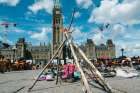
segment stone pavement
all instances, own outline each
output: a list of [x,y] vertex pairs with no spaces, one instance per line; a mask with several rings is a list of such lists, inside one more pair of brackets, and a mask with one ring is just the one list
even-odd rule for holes
[[[0,93],[28,93],[27,91],[29,87],[30,87],[33,82],[35,77],[37,76],[40,71],[41,70],[36,70],[38,71],[19,71],[7,72],[4,74],[0,74]],[[81,84],[80,82],[70,83],[63,83],[62,81],[62,85],[58,84],[59,85],[55,85],[55,81],[38,81],[34,88],[33,89],[30,93],[85,93],[81,90],[83,89]],[[107,78],[106,80],[113,88],[120,89],[120,90],[127,91],[127,93],[140,93],[140,77],[134,78],[129,78],[127,79],[115,77],[116,78]],[[105,93],[97,88],[92,88],[93,92],[94,93]]]

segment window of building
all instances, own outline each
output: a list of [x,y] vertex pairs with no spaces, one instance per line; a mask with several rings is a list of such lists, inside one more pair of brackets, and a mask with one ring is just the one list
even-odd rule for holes
[[57,31],[59,31],[59,27],[57,27]]
[[58,17],[56,20],[56,24],[60,24],[60,19]]
[[45,49],[46,53],[48,50],[49,49]]

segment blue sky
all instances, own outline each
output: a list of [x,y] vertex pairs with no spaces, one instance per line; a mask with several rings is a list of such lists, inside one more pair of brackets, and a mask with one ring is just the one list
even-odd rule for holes
[[[139,12],[140,6],[140,0],[60,0],[61,2],[63,14],[64,27],[67,27],[70,21],[69,19],[74,8],[76,8],[77,11],[76,11],[74,23],[73,22],[72,28],[74,31],[73,35],[75,42],[80,43],[81,43],[85,42],[87,38],[93,39],[96,44],[98,44],[105,43],[107,39],[112,39],[116,45],[117,53],[117,55],[120,55],[120,49],[123,48],[125,49],[125,54],[129,56],[140,55],[140,42],[139,44],[140,38],[140,10]],[[41,42],[45,42],[47,43],[51,41],[52,33],[52,18],[53,0],[0,0],[0,23],[8,23],[10,24],[8,30],[7,28],[8,34],[8,42],[12,44],[16,42],[18,38],[22,37],[26,37],[26,41],[31,42],[35,45],[39,44]],[[0,40],[4,39],[3,38],[3,34],[4,28],[1,24],[0,27]],[[15,22],[17,25],[16,27],[12,27]],[[103,31],[101,31],[100,27],[104,27]],[[108,25],[107,29],[106,25]]]

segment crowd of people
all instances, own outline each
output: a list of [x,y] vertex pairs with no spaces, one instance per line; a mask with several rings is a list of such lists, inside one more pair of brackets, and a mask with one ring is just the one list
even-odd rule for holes
[[123,66],[134,67],[138,70],[140,69],[139,65],[140,67],[140,57],[139,56],[137,57],[130,57],[132,58],[128,57],[123,57],[112,59],[99,59],[95,61],[93,61],[93,63],[97,68],[101,69],[105,68],[103,69],[110,68],[114,68]]
[[30,62],[26,62],[26,60],[16,60],[13,64],[13,61],[12,63],[10,59],[6,59],[4,56],[0,55],[0,71],[1,73],[13,71],[26,70],[31,70],[33,66]]
[[[109,70],[111,69],[112,70],[117,67],[126,66],[131,67],[135,67],[136,70],[140,70],[140,57],[134,57],[130,58],[126,57],[119,57],[121,58],[109,59],[103,59],[91,60],[95,67],[100,71],[105,71],[109,69]],[[36,65],[26,61],[27,60],[16,60],[14,63],[9,59],[4,58],[4,56],[0,55],[0,72],[2,73],[11,71],[28,70],[34,70],[42,68],[44,68],[39,65],[39,64]],[[75,64],[72,64],[68,63],[70,64],[59,65],[59,68],[63,71],[62,76],[63,79],[65,80],[70,78],[71,79],[75,78],[76,74],[79,75],[80,75],[77,69],[76,68]],[[58,65],[52,64],[51,64],[47,66],[49,67],[47,68],[53,69],[51,68],[56,68],[55,70],[57,70],[57,66]],[[86,64],[82,64],[82,62],[80,62],[81,66],[86,66]],[[55,69],[51,70],[54,72],[53,70]]]

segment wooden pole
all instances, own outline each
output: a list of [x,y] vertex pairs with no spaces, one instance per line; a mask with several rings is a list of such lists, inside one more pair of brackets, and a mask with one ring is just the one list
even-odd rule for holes
[[70,46],[72,53],[73,56],[76,64],[81,74],[83,82],[87,92],[89,93],[93,93],[92,92],[90,89],[88,82],[82,69],[80,66],[80,63],[79,65],[77,57],[74,51],[74,49],[71,43],[70,42]]
[[31,90],[35,85],[37,83],[38,79],[46,69],[48,66],[53,60],[61,49],[64,44],[66,40],[64,40],[55,53],[48,63],[43,69],[38,76],[33,84],[28,90],[28,91],[32,91]]
[[58,78],[59,74],[59,61],[60,61],[58,57],[57,59],[57,70],[56,81],[56,85],[58,84],[58,80],[59,76]]
[[[57,72],[56,85],[57,85],[59,80],[60,74],[60,59],[58,58],[61,58],[61,55],[63,51],[63,46],[60,50],[59,55],[58,53],[57,66]],[[60,83],[61,85],[61,81],[60,79]]]
[[81,74],[84,85],[86,89],[87,93],[92,93],[92,92],[89,86],[88,82],[84,73],[79,63],[78,64],[78,59],[76,55],[72,44],[70,43],[73,41],[70,41],[69,36],[67,33],[68,32],[65,32],[65,36],[67,40],[68,44],[69,43],[71,50],[73,56],[76,64]]
[[110,93],[112,93],[112,89],[105,81],[101,74],[92,63],[86,56],[82,50],[75,44],[73,42],[73,45],[78,51],[84,59],[92,68],[99,78],[99,82],[100,80],[106,88],[106,92],[107,91]]

